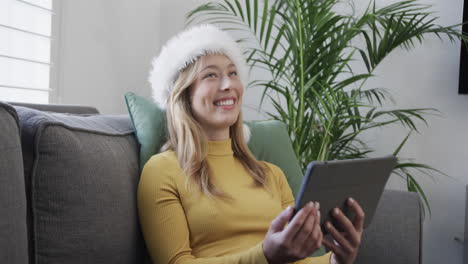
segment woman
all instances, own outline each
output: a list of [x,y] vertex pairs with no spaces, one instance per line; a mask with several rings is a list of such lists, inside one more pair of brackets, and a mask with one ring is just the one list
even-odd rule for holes
[[[279,167],[269,163],[256,160],[246,145],[248,131],[243,130],[241,109],[243,92],[247,71],[241,52],[235,41],[225,32],[211,25],[200,25],[181,33],[170,40],[153,63],[153,70],[150,77],[154,100],[166,111],[168,134],[168,140],[161,152],[150,159],[143,169],[138,189],[138,204],[140,220],[144,237],[153,262],[158,264],[177,263],[243,263],[247,264],[262,263],[353,263],[360,244],[364,214],[356,201],[349,202],[357,216],[352,222],[340,212],[336,217],[347,231],[341,234],[332,226],[327,229],[333,236],[334,242],[324,240],[320,227],[320,212],[318,203],[308,203],[291,221],[294,198],[285,176]],[[319,248],[322,244],[332,251],[322,257],[306,258]]]

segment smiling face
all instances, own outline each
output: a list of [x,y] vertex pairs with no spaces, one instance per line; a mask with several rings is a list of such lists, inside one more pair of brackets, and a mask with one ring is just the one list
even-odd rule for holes
[[238,76],[236,67],[229,58],[224,55],[216,54],[202,56],[200,59],[200,71],[197,77],[189,88],[190,102],[192,111],[196,120],[201,124],[210,140],[223,140],[229,138],[229,127],[237,121],[241,108],[243,92],[243,86]]

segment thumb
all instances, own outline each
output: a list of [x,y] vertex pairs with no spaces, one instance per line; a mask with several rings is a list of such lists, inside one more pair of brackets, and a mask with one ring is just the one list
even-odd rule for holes
[[270,227],[270,231],[275,232],[273,233],[279,232],[283,230],[287,222],[291,219],[293,211],[293,210],[292,206],[289,206],[284,210],[273,220],[271,225]]

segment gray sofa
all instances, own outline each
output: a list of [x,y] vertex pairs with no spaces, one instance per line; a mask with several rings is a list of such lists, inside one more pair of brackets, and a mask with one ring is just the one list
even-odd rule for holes
[[[2,211],[0,218],[0,263],[22,264],[31,263],[39,264],[110,263],[143,263],[149,260],[137,219],[136,193],[139,176],[138,159],[139,148],[130,119],[127,115],[100,115],[95,108],[78,106],[11,104],[0,102],[0,207]],[[365,231],[357,263],[362,264],[373,263],[421,263],[421,203],[417,195],[405,192],[386,190],[380,202],[373,222]]]

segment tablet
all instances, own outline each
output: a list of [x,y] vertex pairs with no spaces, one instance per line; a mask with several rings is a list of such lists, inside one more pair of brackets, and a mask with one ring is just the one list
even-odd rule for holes
[[379,201],[389,177],[398,160],[392,154],[384,157],[328,161],[320,162],[309,162],[308,167],[295,203],[295,213],[310,201],[318,201],[320,205],[322,233],[327,234],[324,224],[328,219],[339,231],[344,231],[331,214],[331,210],[338,206],[348,217],[351,221],[355,218],[352,209],[347,206],[346,201],[349,196],[357,201],[365,213],[364,229],[370,224]]

